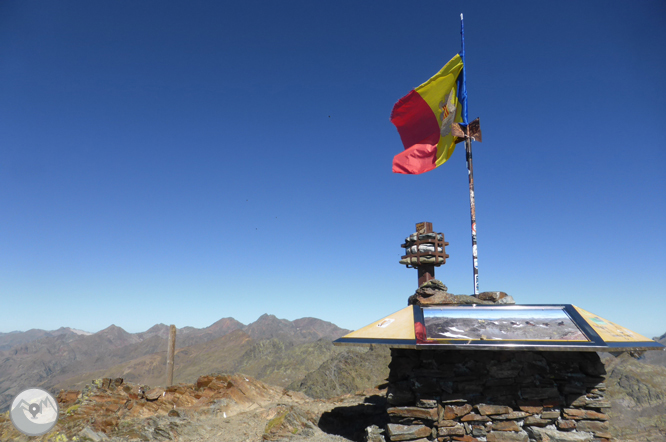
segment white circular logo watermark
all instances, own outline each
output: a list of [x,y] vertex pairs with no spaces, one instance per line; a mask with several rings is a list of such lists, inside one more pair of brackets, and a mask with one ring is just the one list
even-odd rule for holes
[[32,388],[22,391],[14,400],[10,409],[10,417],[13,424],[17,430],[29,436],[37,436],[45,434],[54,427],[58,419],[58,407],[56,399],[47,391],[37,388]]

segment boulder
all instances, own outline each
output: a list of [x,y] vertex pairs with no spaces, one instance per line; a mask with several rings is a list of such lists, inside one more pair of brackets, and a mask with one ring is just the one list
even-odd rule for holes
[[158,387],[150,390],[146,392],[144,396],[146,400],[150,401],[154,401],[158,399],[165,393],[165,389]]

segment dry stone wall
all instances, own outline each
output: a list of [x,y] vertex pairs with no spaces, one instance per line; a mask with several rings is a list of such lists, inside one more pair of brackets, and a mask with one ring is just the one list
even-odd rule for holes
[[607,411],[611,404],[605,398],[605,368],[596,352],[475,351],[456,351],[392,349],[387,397],[389,405],[388,412],[391,422],[386,427],[383,435],[374,434],[375,440],[403,441],[526,442],[610,442],[610,437]]

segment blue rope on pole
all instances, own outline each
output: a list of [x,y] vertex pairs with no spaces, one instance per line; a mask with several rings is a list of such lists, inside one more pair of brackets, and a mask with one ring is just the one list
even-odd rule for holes
[[462,124],[467,126],[468,122],[467,92],[466,85],[466,74],[465,51],[464,28],[463,15],[461,12],[461,42],[462,46],[460,54],[461,58],[463,62],[463,69],[461,74],[458,79],[458,91],[459,100],[462,106]]

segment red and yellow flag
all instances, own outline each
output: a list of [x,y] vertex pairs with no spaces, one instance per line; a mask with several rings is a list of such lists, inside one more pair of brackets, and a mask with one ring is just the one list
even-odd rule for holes
[[405,150],[393,158],[393,173],[419,174],[432,170],[447,161],[453,153],[457,140],[451,132],[451,124],[462,122],[457,80],[463,68],[463,62],[459,54],[454,57],[434,76],[426,82],[409,93],[395,104],[391,114],[391,121],[396,127],[401,137]]

